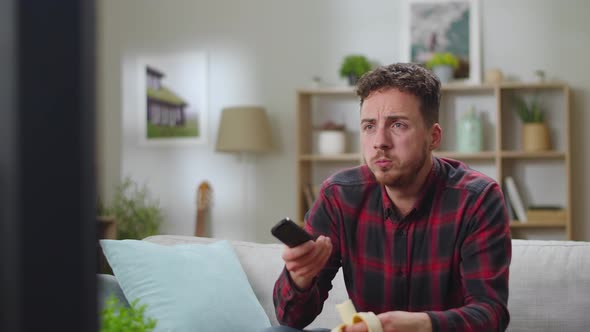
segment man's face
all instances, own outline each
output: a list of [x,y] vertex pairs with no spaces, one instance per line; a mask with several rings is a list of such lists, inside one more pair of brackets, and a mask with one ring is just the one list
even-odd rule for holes
[[[376,177],[379,182],[392,188],[406,188],[414,183],[420,170],[425,166],[433,139],[432,134],[432,128],[426,128],[420,109],[420,102],[418,98],[410,94],[392,88],[381,91],[374,92],[365,99],[361,108],[361,146],[363,150],[363,158]],[[433,127],[439,128],[437,123]]]

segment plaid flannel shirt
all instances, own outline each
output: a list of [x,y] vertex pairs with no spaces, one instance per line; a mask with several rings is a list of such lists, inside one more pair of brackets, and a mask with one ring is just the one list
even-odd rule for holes
[[370,169],[365,165],[342,171],[324,181],[318,198],[306,215],[305,229],[311,234],[328,236],[334,246],[328,262],[308,290],[298,290],[285,268],[274,285],[274,298],[277,318],[281,324],[301,328],[310,324],[321,311],[338,269],[342,267],[348,293],[358,311],[379,313],[398,310],[427,313],[432,321],[433,331],[491,331],[506,330],[510,317],[507,308],[509,267],[511,259],[511,242],[508,216],[501,190],[496,182],[455,160],[433,157],[434,162],[421,193],[412,210],[405,217],[398,215],[383,186],[377,182]]

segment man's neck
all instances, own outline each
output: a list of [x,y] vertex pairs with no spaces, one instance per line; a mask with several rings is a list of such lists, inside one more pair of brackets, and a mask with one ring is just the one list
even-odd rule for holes
[[410,212],[419,196],[423,186],[433,166],[433,158],[431,154],[427,158],[427,160],[424,165],[420,170],[414,182],[403,188],[386,186],[386,191],[389,197],[395,206],[403,216],[407,215]]

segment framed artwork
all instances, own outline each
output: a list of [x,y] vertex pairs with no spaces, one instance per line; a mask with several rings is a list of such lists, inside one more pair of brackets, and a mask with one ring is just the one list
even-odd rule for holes
[[405,7],[402,22],[402,61],[424,64],[435,53],[451,53],[459,58],[459,67],[455,72],[455,81],[459,81],[476,84],[481,82],[480,35],[479,0],[405,0]]
[[180,52],[174,53],[140,56],[137,62],[138,109],[140,141],[141,145],[164,146],[203,144],[207,142],[207,107],[208,103],[207,82],[207,58],[205,52]]

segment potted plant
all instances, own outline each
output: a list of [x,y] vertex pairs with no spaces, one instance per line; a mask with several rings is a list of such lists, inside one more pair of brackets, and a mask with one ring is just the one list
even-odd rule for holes
[[348,78],[349,85],[355,85],[360,77],[367,72],[371,70],[371,65],[366,57],[362,55],[347,55],[344,59],[341,65],[340,70],[340,76]]
[[450,81],[453,77],[454,70],[459,67],[459,60],[454,54],[447,52],[442,53],[434,53],[430,59],[426,63],[427,68],[431,69],[437,76],[442,83],[446,83]]
[[134,181],[130,177],[126,177],[116,188],[114,197],[110,205],[106,206],[98,205],[102,207],[98,211],[99,215],[115,217],[117,230],[117,239],[142,239],[148,236],[157,234],[163,219],[162,213],[158,201],[152,198],[146,185],[140,186]]
[[319,128],[317,128],[319,132],[318,137],[318,153],[324,155],[328,155],[341,154],[345,152],[346,139],[345,130],[345,125],[341,124],[337,124],[331,121],[323,123]]
[[111,296],[106,300],[105,307],[100,313],[100,332],[124,332],[129,331],[146,332],[150,332],[154,330],[157,324],[156,320],[147,316],[145,312],[147,305],[138,305],[138,300],[133,301],[128,307],[124,305],[115,297]]
[[522,98],[514,96],[513,101],[515,105],[515,112],[522,122],[522,146],[524,151],[541,151],[550,149],[549,131],[544,121],[544,114],[539,103],[535,98],[529,104]]

